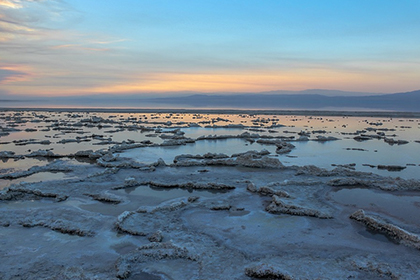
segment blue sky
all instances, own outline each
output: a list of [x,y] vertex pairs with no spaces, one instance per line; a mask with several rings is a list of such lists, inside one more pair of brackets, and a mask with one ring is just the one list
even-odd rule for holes
[[325,1],[256,1],[245,0],[239,1],[166,1],[152,0],[148,1],[32,0],[0,0],[0,93],[11,95],[81,95],[107,93],[118,94],[137,93],[145,95],[185,91],[208,92],[254,92],[274,90],[301,90],[315,88],[384,93],[408,91],[420,89],[420,1]]

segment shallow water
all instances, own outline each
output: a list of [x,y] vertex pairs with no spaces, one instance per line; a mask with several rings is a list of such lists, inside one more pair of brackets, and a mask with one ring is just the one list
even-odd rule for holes
[[391,193],[375,190],[356,188],[350,189],[342,189],[331,193],[331,198],[340,204],[353,206],[358,209],[364,209],[380,213],[385,213],[386,215],[420,227],[420,197],[418,194],[408,193]]
[[[171,135],[170,131],[179,127],[186,137],[195,139],[201,136],[216,135],[239,135],[245,132],[258,134],[262,136],[285,137],[299,138],[298,133],[302,131],[310,133],[310,138],[315,140],[317,135],[337,137],[341,140],[324,142],[313,141],[303,142],[291,142],[297,147],[285,155],[276,155],[274,145],[264,145],[249,142],[242,138],[219,140],[204,140],[180,146],[161,147],[157,146],[124,151],[121,156],[130,157],[139,162],[148,163],[156,162],[160,157],[167,163],[172,163],[175,156],[182,154],[224,153],[230,155],[251,150],[268,149],[273,156],[277,156],[286,165],[314,165],[332,170],[333,165],[355,164],[354,169],[388,176],[420,179],[420,143],[414,142],[419,140],[420,119],[361,117],[334,117],[275,115],[228,114],[136,113],[124,113],[112,112],[104,113],[68,112],[33,112],[29,111],[19,112],[8,111],[0,114],[0,126],[6,128],[15,128],[20,130],[0,137],[1,151],[12,151],[20,155],[28,154],[39,149],[50,150],[57,154],[64,155],[74,154],[78,151],[107,149],[116,143],[130,140],[137,142],[148,140],[158,146],[165,140],[160,138],[161,134]],[[27,158],[19,160],[3,160],[0,164],[0,169],[5,173],[7,169],[25,170],[34,165],[40,165],[36,159]],[[397,140],[407,140],[409,144],[399,145],[389,145],[382,140],[375,139],[359,142],[353,139],[357,132],[372,135],[383,133],[388,137]],[[381,165],[398,165],[406,168],[396,173],[363,165]],[[35,143],[24,145],[15,142],[30,139],[36,142],[48,140],[50,144]],[[227,125],[243,125],[243,128],[222,128]],[[93,118],[102,118],[95,122],[88,122]],[[80,142],[63,142],[74,139]],[[188,127],[193,124],[201,127]]]

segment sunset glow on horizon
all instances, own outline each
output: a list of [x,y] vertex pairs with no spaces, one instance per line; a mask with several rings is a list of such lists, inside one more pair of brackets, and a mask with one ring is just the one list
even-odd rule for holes
[[360,92],[387,93],[410,91],[420,89],[420,17],[420,1],[308,1],[186,1],[116,1],[62,0],[0,0],[0,96],[56,96],[100,94],[153,94],[185,91],[210,93],[225,92],[256,92],[280,90],[329,89]]

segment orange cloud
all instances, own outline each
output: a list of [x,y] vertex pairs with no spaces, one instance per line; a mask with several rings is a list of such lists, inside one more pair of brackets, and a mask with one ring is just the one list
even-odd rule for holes
[[65,49],[82,50],[99,52],[109,51],[109,49],[107,48],[102,48],[84,47],[83,45],[79,44],[68,44],[64,45],[61,45],[53,46],[50,48],[55,49]]
[[28,0],[24,1],[20,0],[0,0],[0,6],[6,7],[7,8],[18,9],[23,8],[23,6],[22,2],[40,2],[44,0]]
[[3,0],[0,0],[0,6],[5,6],[3,7],[11,8],[15,9],[22,8],[22,4],[21,6],[20,1]]
[[188,74],[166,73],[148,75],[145,77],[139,77],[138,81],[132,81],[124,84],[122,83],[106,85],[88,89],[89,92],[100,93],[125,93],[148,92],[193,91],[206,92],[252,92],[276,90],[280,89],[287,90],[299,90],[311,88],[326,88],[326,85],[331,88],[351,88],[357,80],[359,84],[365,84],[369,82],[378,82],[369,77],[356,73],[339,73],[323,69],[308,70],[292,72],[274,72],[242,73],[234,74],[230,73],[210,74]]
[[[105,79],[97,72],[89,74],[90,85],[97,83],[98,87],[80,84],[59,83],[57,79],[72,73],[52,71],[54,72],[37,70],[37,79],[33,79],[34,75],[18,76],[8,79],[5,89],[16,94],[23,94],[49,96],[79,96],[91,94],[145,94],[152,93],[157,94],[184,91],[207,92],[256,92],[276,90],[299,90],[320,88],[325,89],[336,89],[352,91],[389,92],[409,91],[418,86],[418,80],[403,74],[399,76],[385,71],[379,72],[337,71],[332,69],[315,68],[306,70],[284,71],[234,72],[206,73],[156,73],[152,74],[146,73]],[[401,84],[402,76],[406,77],[405,84]],[[13,70],[19,70],[23,72],[22,68],[7,68]],[[24,73],[32,73],[27,69]],[[19,79],[26,82],[18,83]],[[377,85],[381,85],[380,90]]]

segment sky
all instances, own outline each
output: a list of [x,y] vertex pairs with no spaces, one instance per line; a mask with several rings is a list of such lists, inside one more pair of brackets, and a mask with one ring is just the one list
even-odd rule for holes
[[420,1],[416,0],[302,0],[298,1],[290,0],[123,0],[119,1],[103,0],[0,0],[0,95],[13,96],[76,96],[98,94],[117,94],[168,95],[184,92],[257,92],[279,90],[329,89],[360,92],[387,93],[420,90]]

